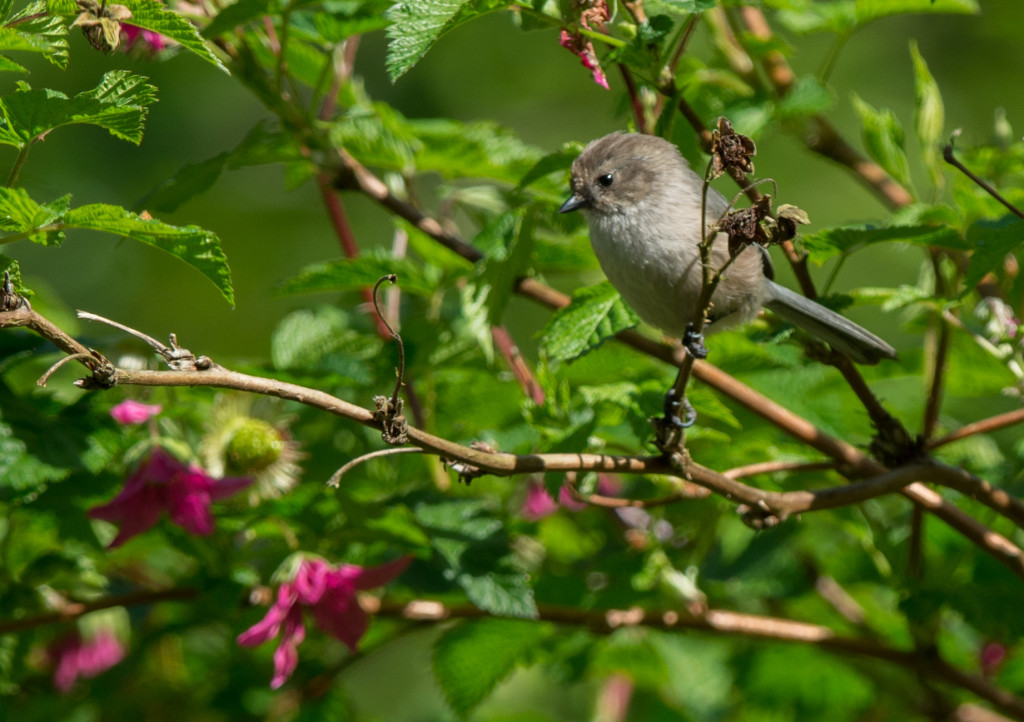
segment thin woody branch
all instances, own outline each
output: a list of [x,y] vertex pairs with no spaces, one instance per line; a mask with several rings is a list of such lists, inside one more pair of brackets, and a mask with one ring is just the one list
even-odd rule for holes
[[[859,466],[870,478],[844,485],[810,491],[772,492],[754,488],[676,454],[650,457],[568,453],[514,455],[465,446],[410,426],[405,429],[410,444],[449,460],[498,476],[557,471],[598,471],[641,474],[656,473],[679,475],[722,496],[749,507],[755,515],[781,520],[792,514],[844,506],[899,491],[935,513],[994,556],[1018,576],[1024,577],[1024,552],[1008,540],[977,522],[919,482],[926,481],[950,486],[975,497],[1018,524],[1024,525],[1024,507],[1016,498],[960,470],[923,461],[890,471],[861,454]],[[112,368],[103,369],[107,385],[174,386],[202,386],[240,390],[295,401],[382,431],[385,425],[374,412],[321,391],[286,382],[239,373],[210,362],[201,370],[154,371]],[[0,314],[0,327],[8,326],[7,316],[17,312],[20,325],[61,331],[52,325],[33,322],[24,315],[39,316],[29,309]]]
[[[885,662],[909,669],[926,678],[967,690],[1016,719],[1024,719],[1024,700],[978,675],[969,674],[954,667],[932,652],[899,649],[868,639],[841,636],[828,627],[785,619],[714,609],[692,612],[681,610],[646,610],[636,607],[624,610],[589,610],[540,604],[538,620],[565,625],[583,627],[597,634],[608,634],[622,628],[645,627],[668,631],[691,630],[708,633],[803,644],[846,655],[854,655]],[[424,622],[436,622],[448,619],[473,619],[485,617],[486,613],[470,605],[447,606],[435,601],[420,600],[404,603],[364,597],[361,601],[366,612]]]
[[[624,627],[645,627],[673,631],[686,629],[711,633],[806,644],[831,651],[877,659],[911,669],[923,675],[969,691],[1017,719],[1024,719],[1024,701],[980,676],[968,674],[954,667],[932,653],[901,650],[872,640],[840,636],[828,627],[785,619],[716,609],[694,610],[644,610],[638,607],[622,610],[589,610],[540,604],[538,620],[560,624],[584,627],[595,633],[607,634]],[[71,602],[65,610],[12,621],[0,622],[0,634],[9,634],[52,624],[71,621],[91,612],[118,607],[133,607],[169,601],[188,601],[200,596],[198,589],[183,587],[134,592],[85,602]],[[359,602],[364,611],[372,615],[398,617],[413,621],[434,623],[450,619],[473,619],[486,617],[488,613],[472,605],[448,605],[432,600],[415,600],[403,603],[361,595]]]

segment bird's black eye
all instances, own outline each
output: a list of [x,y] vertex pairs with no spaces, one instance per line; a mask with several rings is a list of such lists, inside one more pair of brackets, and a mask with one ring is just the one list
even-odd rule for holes
[[600,186],[607,188],[611,186],[614,179],[612,174],[605,174],[598,177],[597,181]]

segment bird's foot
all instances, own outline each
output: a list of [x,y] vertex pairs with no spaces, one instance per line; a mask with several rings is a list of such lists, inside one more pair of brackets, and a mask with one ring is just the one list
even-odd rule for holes
[[705,359],[709,354],[704,342],[704,334],[700,331],[694,331],[692,322],[687,324],[682,340],[682,343],[688,354],[695,359]]
[[[669,425],[679,429],[683,429],[692,426],[695,422],[697,417],[697,413],[686,397],[677,398],[676,389],[671,387],[665,395],[663,411],[665,422]],[[681,409],[683,413],[682,419],[679,414]]]

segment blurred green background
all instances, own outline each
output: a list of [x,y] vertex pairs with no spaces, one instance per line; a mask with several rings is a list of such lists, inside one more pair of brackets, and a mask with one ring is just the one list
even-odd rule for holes
[[[286,191],[281,168],[251,168],[226,173],[210,192],[159,218],[174,224],[197,224],[220,234],[233,270],[238,306],[231,310],[201,275],[147,247],[85,232],[73,232],[60,249],[40,248],[22,240],[4,250],[21,262],[28,285],[40,292],[36,304],[52,313],[55,302],[109,316],[161,338],[173,330],[190,349],[220,357],[265,358],[274,323],[291,309],[324,300],[273,295],[272,285],[310,263],[338,256],[338,246],[313,183]],[[585,141],[628,124],[618,73],[609,72],[612,93],[595,86],[577,58],[559,46],[555,30],[521,32],[506,14],[496,14],[450,33],[409,73],[392,86],[384,72],[385,38],[381,32],[365,39],[358,51],[357,69],[371,96],[392,103],[407,116],[494,120],[512,128],[526,140],[549,152],[568,141]],[[130,206],[186,163],[201,161],[234,146],[265,113],[256,100],[228,76],[185,54],[157,63],[117,55],[99,56],[74,32],[69,72],[33,61],[30,84],[75,93],[92,87],[105,70],[121,66],[151,77],[160,90],[142,144],[137,148],[90,126],[64,129],[37,145],[22,173],[22,184],[38,202],[72,191],[74,203],[103,202]],[[832,81],[838,92],[831,118],[856,142],[859,130],[848,96],[852,87],[874,106],[894,108],[908,132],[908,147],[916,157],[912,132],[913,82],[908,43],[914,37],[943,91],[949,129],[963,127],[963,145],[989,140],[995,108],[1005,107],[1009,120],[1024,132],[1024,95],[1020,91],[1024,5],[1018,0],[981,0],[982,14],[883,19],[853,36],[836,66]],[[811,154],[793,136],[773,135],[759,139],[757,174],[777,179],[782,199],[807,209],[815,227],[885,217],[886,209],[843,169]],[[840,278],[840,288],[914,281],[920,254],[895,252],[890,264],[855,256]],[[385,214],[361,197],[344,197],[361,246],[390,244],[391,226]],[[825,60],[832,42],[828,36],[788,37],[795,50],[792,61],[798,72],[817,70]],[[520,301],[510,308],[510,323],[525,344],[545,314]],[[698,32],[690,49],[697,54],[708,53],[705,36]],[[4,161],[13,163],[13,149],[3,148]],[[88,334],[106,334],[106,330],[78,327]]]

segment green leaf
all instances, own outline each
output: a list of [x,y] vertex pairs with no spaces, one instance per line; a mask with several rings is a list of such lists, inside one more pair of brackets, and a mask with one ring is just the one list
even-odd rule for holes
[[386,66],[390,78],[393,82],[410,70],[426,53],[433,44],[452,24],[462,7],[473,0],[412,0],[398,3],[388,10],[386,15],[392,24],[387,30],[388,46]]
[[538,611],[526,573],[503,573],[487,572],[482,574],[459,574],[455,579],[466,593],[468,600],[477,607],[495,616],[514,617],[529,619],[537,617]]
[[296,310],[281,320],[271,336],[271,359],[276,369],[319,374],[330,373],[340,376],[362,386],[367,386],[374,381],[369,365],[380,352],[381,345],[378,336],[361,333],[353,326],[350,315],[343,310],[332,306]]
[[230,271],[220,240],[216,234],[196,226],[173,226],[154,219],[143,218],[120,207],[103,204],[90,204],[68,211],[62,220],[63,227],[96,230],[132,239],[162,250],[192,266],[212,281],[225,299],[233,306],[234,300]]
[[281,10],[281,2],[277,0],[238,0],[221,9],[209,25],[203,29],[202,35],[208,38],[214,38],[239,26],[247,24],[267,15],[277,15]]
[[3,279],[5,273],[9,274],[9,278],[13,288],[14,292],[20,295],[26,295],[26,290],[22,284],[20,268],[18,261],[3,254],[0,254],[0,279]]
[[470,19],[491,11],[507,7],[509,3],[504,0],[410,0],[394,4],[385,14],[391,24],[387,31],[388,45],[386,67],[392,83],[410,70],[442,35]]
[[[130,24],[158,33],[177,42],[180,46],[227,73],[227,69],[220,60],[209,48],[195,26],[184,17],[175,12],[157,0],[120,0],[132,13]],[[49,13],[67,16],[78,16],[79,10],[74,0],[47,0],[46,5]]]
[[854,107],[861,121],[864,141],[868,154],[894,178],[906,187],[910,186],[909,168],[904,146],[904,134],[901,124],[892,111],[887,109],[877,110],[854,93],[852,97]]
[[1011,216],[998,221],[980,221],[971,225],[967,232],[967,242],[974,250],[964,282],[967,291],[972,290],[985,275],[1003,264],[1007,255],[1024,246],[1024,222]]
[[429,278],[425,268],[409,258],[396,258],[383,249],[372,249],[355,257],[309,266],[297,275],[281,283],[277,290],[283,293],[300,293],[359,290],[365,288],[372,288],[381,277],[392,273],[396,274],[398,287],[404,292],[421,295],[429,295],[435,290],[436,282]]
[[0,188],[0,229],[16,234],[16,238],[0,239],[0,243],[27,238],[33,242],[43,245],[58,245],[64,241],[65,237],[59,223],[69,207],[70,196],[64,196],[48,204],[37,204],[24,189],[10,188]]
[[940,147],[944,126],[944,105],[940,90],[925,61],[920,53],[916,42],[911,40],[910,49],[914,67],[915,87],[915,132],[921,147],[924,160],[928,168],[933,184],[937,187],[942,184],[943,161]]
[[136,203],[136,207],[162,211],[173,211],[189,199],[209,189],[219,178],[224,171],[265,164],[294,162],[302,160],[301,155],[288,141],[284,135],[260,123],[253,128],[238,146],[201,162],[187,165]]
[[547,155],[539,159],[519,180],[517,187],[521,189],[525,188],[551,173],[568,171],[582,149],[578,144],[571,148]]
[[54,129],[62,126],[74,124],[90,124],[104,128],[114,136],[137,144],[141,142],[147,106],[155,101],[156,88],[146,83],[146,79],[123,69],[106,73],[97,87],[70,98],[60,92],[46,89],[34,90],[24,85],[14,92],[0,99],[0,112],[4,118],[0,130],[0,143],[22,148]]
[[706,10],[712,9],[719,4],[719,0],[667,0],[667,4],[673,8],[691,14],[700,13]]
[[882,242],[904,242],[919,246],[966,250],[972,246],[960,235],[958,230],[950,226],[938,225],[877,226],[869,224],[853,226],[845,226],[826,229],[813,234],[801,236],[802,245],[813,262],[820,264],[839,253],[847,253],[865,246]]
[[[12,16],[4,19],[4,25],[0,29],[0,52],[20,51],[40,53],[51,63],[62,69],[66,69],[68,61],[67,25],[62,17],[45,14],[46,2],[31,2]],[[4,57],[4,70],[13,70],[8,65],[20,68],[17,64]]]
[[828,3],[802,3],[794,7],[788,7],[791,3],[783,3],[777,15],[779,21],[789,30],[798,34],[810,34],[818,32],[830,32],[842,35],[852,31],[856,25],[856,9],[854,0],[838,0]]
[[879,18],[896,15],[923,13],[945,13],[974,14],[981,11],[976,0],[856,0],[856,18],[859,25]]
[[824,112],[831,108],[836,100],[832,91],[813,76],[800,76],[790,91],[777,105],[776,112],[780,118],[804,117]]
[[453,711],[463,719],[490,694],[494,687],[509,675],[517,665],[528,659],[535,646],[551,636],[552,630],[549,625],[530,622],[496,619],[486,619],[477,621],[465,622],[449,630],[438,639],[433,649],[433,671],[440,687]]
[[485,250],[486,256],[477,284],[480,293],[485,295],[488,311],[488,321],[490,325],[500,325],[516,280],[525,274],[531,259],[533,242],[532,223],[522,209],[502,214],[482,229],[473,243],[484,250],[489,244],[493,250]]
[[343,147],[363,164],[407,174],[414,172],[435,172],[446,178],[460,179],[470,177],[492,178],[512,184],[517,182],[540,157],[540,152],[522,141],[510,131],[492,122],[482,121],[467,123],[445,119],[407,119],[392,107],[379,103],[356,108],[330,127],[330,137],[333,144]]
[[573,360],[595,349],[612,336],[637,324],[639,319],[609,282],[605,281],[595,285],[579,289],[575,292],[569,305],[555,312],[542,331],[542,348],[550,358],[562,360]]
[[64,240],[64,230],[74,228],[101,231],[133,239],[165,251],[194,267],[210,279],[229,303],[233,303],[233,291],[228,266],[218,236],[197,226],[173,226],[154,219],[144,218],[117,206],[94,203],[70,210],[70,196],[64,196],[48,204],[38,204],[22,189],[0,188],[0,230],[8,232],[6,237],[0,237],[0,244],[27,238],[42,245],[54,245]]

